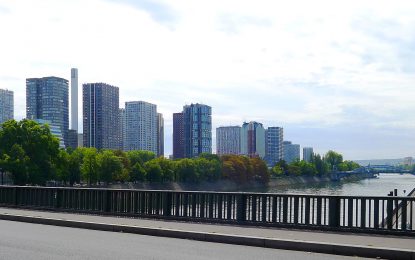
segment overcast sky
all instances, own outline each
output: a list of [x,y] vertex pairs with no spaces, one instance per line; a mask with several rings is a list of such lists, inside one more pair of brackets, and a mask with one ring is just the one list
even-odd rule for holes
[[90,82],[104,82],[120,87],[120,107],[127,101],[143,100],[157,104],[159,112],[164,113],[166,129],[165,133],[166,155],[172,152],[172,113],[181,111],[183,105],[197,102],[210,105],[213,109],[213,128],[224,125],[241,125],[243,121],[260,121],[266,126],[284,126],[284,139],[305,146],[312,146],[319,154],[333,148],[348,159],[397,158],[415,155],[415,1],[260,1],[233,1],[219,0],[199,1],[177,0],[166,1],[114,0],[0,0],[0,87],[15,91],[15,118],[25,118],[25,77],[59,76],[70,80],[70,67],[78,67],[80,84]]

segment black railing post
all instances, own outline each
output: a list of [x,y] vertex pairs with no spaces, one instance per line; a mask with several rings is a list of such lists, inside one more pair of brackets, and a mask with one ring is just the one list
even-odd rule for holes
[[165,217],[171,216],[171,214],[172,208],[171,210],[172,202],[172,193],[170,192],[165,192],[163,198],[163,216],[167,216]]
[[393,202],[394,204],[393,198],[388,198],[387,203],[387,216],[386,214],[387,222],[387,229],[392,229],[393,223]]
[[244,194],[238,194],[237,197],[237,221],[240,222],[244,222],[246,221],[247,207],[247,196]]
[[13,202],[12,200],[13,205],[17,206],[18,204],[18,200],[17,195],[18,197],[17,187],[13,187]]
[[401,216],[402,216],[401,219],[401,228],[402,230],[406,230],[407,228],[407,209],[408,201],[405,199],[403,199],[401,203],[401,211],[402,209]]
[[106,212],[110,212],[110,192],[109,190],[105,190],[104,192],[103,201],[103,211]]
[[55,195],[54,208],[61,208],[61,204],[62,194],[61,195],[62,190],[60,189],[55,189],[54,192]]
[[329,198],[329,226],[335,228],[340,227],[340,211],[341,207],[340,198],[336,196],[334,196]]

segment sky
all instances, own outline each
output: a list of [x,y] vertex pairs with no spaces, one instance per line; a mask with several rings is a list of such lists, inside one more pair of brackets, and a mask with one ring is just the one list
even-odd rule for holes
[[[55,76],[70,79],[70,69],[75,66],[79,71],[79,83],[103,82],[120,87],[120,106],[124,107],[124,102],[141,100],[154,103],[165,118],[165,155],[172,153],[172,113],[181,111],[185,104],[200,103],[212,106],[213,139],[215,143],[215,130],[217,126],[240,125],[245,121],[261,121],[265,127],[280,126],[284,128],[284,139],[304,146],[312,146],[317,153],[323,154],[331,149],[342,153],[346,159],[398,158],[415,155],[415,1],[319,1],[276,1],[245,1],[221,0],[199,1],[175,0],[35,0],[0,0],[0,88],[13,90],[15,94],[15,118],[25,118],[25,78]],[[80,106],[79,119],[81,123],[82,114]]]

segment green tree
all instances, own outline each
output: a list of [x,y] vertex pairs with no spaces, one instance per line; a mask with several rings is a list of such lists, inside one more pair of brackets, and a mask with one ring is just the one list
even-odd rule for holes
[[81,168],[83,155],[81,150],[80,149],[76,149],[71,153],[69,155],[68,167],[69,177],[69,182],[72,187],[75,183],[80,183],[81,175]]
[[81,167],[82,179],[87,182],[90,187],[92,183],[96,183],[98,179],[98,167],[97,156],[97,152],[96,148],[84,148],[83,151],[83,161]]
[[157,160],[154,159],[149,161],[144,164],[144,167],[147,173],[147,180],[150,182],[161,182],[162,180],[162,170]]
[[138,161],[132,168],[130,176],[130,180],[135,183],[137,182],[141,182],[145,181],[147,173],[143,167]]
[[323,159],[319,154],[314,154],[312,158],[312,163],[314,164],[317,171],[317,175],[321,177],[321,176],[325,176],[328,172],[329,166]]
[[108,150],[104,150],[104,151],[100,153],[97,155],[98,171],[98,179],[105,182],[106,185],[114,180],[119,181],[122,174],[123,167],[120,158],[113,153],[112,151]]
[[274,177],[279,177],[284,175],[284,171],[277,163],[271,170],[271,175]]
[[143,166],[145,163],[156,158],[155,154],[153,152],[149,151],[130,151],[126,153],[126,154],[130,162],[130,165],[134,165],[138,162]]
[[331,151],[328,151],[324,157],[324,159],[329,165],[329,169],[331,170],[335,170],[338,166],[339,164],[343,162],[343,156],[340,154],[334,151],[330,150]]
[[200,179],[199,178],[195,162],[191,159],[185,158],[178,161],[177,160],[176,167],[176,172],[177,178],[179,181],[188,182],[196,182]]
[[56,165],[57,180],[61,181],[62,182],[66,185],[70,180],[69,164],[70,156],[66,151],[62,149],[62,150],[59,151],[58,157],[56,161]]
[[[14,120],[10,120],[3,123],[0,130],[0,159],[1,167],[10,172],[12,177],[16,184],[22,185],[28,183],[39,185],[44,185],[47,181],[55,178],[56,169],[55,164],[58,159],[59,151],[59,142],[57,138],[52,135],[47,125],[40,125],[34,121],[25,119],[18,122]],[[22,165],[15,165],[17,163]]]

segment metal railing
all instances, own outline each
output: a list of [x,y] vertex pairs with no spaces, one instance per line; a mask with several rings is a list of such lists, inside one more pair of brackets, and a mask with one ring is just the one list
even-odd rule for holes
[[355,232],[415,235],[414,215],[415,207],[415,197],[377,197],[281,194],[265,193],[204,192],[145,190],[82,188],[30,187],[26,186],[0,186],[0,206],[42,209],[61,211],[78,212],[97,214],[121,215],[133,217],[160,218],[202,222],[200,221],[259,226],[270,226],[351,231]]

